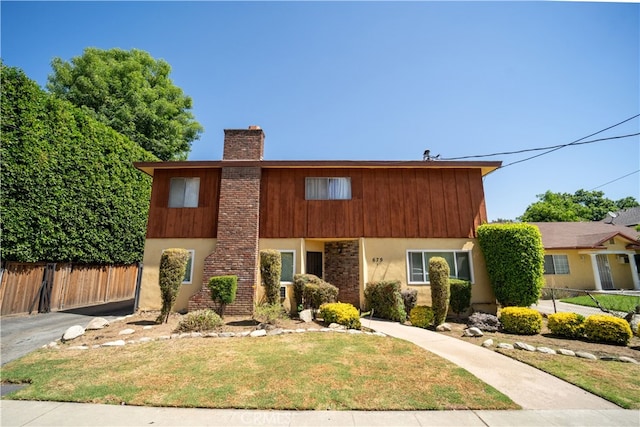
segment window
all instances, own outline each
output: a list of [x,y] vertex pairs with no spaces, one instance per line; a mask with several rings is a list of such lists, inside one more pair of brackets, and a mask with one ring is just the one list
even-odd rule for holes
[[171,178],[170,183],[169,206],[171,208],[187,208],[198,207],[199,190],[200,178]]
[[351,179],[347,177],[324,178],[322,177],[307,177],[305,183],[305,200],[351,200]]
[[194,250],[188,250],[189,254],[189,255],[185,272],[185,275],[182,284],[190,284],[192,283],[194,263],[193,261],[195,252]]
[[408,270],[409,268],[408,279],[409,283],[429,283],[428,267],[430,258],[435,257],[443,257],[447,262],[450,269],[450,277],[473,282],[473,278],[471,262],[471,251],[408,251],[407,257],[408,259]]
[[544,274],[570,274],[567,255],[544,255]]
[[295,270],[295,251],[280,251],[281,257],[281,283],[293,283],[294,274]]

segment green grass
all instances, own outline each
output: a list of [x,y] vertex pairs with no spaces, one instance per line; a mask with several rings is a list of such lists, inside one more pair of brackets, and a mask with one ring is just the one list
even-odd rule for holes
[[509,398],[455,365],[407,342],[393,338],[362,335],[308,333],[259,338],[195,339],[159,341],[116,348],[102,348],[86,350],[42,349],[4,366],[0,372],[3,382],[31,382],[29,386],[4,397],[16,399],[65,401],[157,406],[311,410],[433,410],[456,409],[512,409],[519,408]]
[[601,360],[595,361],[559,355],[554,356],[531,352],[516,350],[497,350],[501,353],[530,365],[573,384],[614,403],[626,409],[640,409],[640,365],[635,364]]
[[[611,310],[623,312],[629,312],[635,310],[636,306],[640,305],[640,296],[630,295],[614,295],[596,294],[594,296],[603,307]],[[591,307],[597,307],[596,303],[587,295],[561,299],[562,302]]]

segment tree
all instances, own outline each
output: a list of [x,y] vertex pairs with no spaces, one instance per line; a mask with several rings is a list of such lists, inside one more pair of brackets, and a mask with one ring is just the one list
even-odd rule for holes
[[0,65],[1,85],[1,123],[2,143],[0,147],[0,210],[3,260],[26,262],[134,263],[142,260],[152,179],[134,168],[133,161],[155,161],[155,157],[112,129],[98,122],[82,110],[45,92],[19,69]]
[[68,62],[56,57],[52,62],[53,73],[48,76],[47,88],[54,94],[78,106],[86,108],[96,119],[126,136],[136,143],[162,160],[185,160],[190,150],[192,141],[198,139],[203,130],[202,126],[196,121],[191,113],[192,99],[184,94],[180,88],[174,85],[169,76],[171,69],[170,65],[162,59],[156,60],[147,52],[135,49],[128,51],[117,49],[103,50],[95,48],[86,48],[81,56],[76,56]]
[[604,193],[600,191],[589,191],[581,189],[572,194],[566,193],[555,193],[548,191],[543,194],[537,196],[539,201],[529,205],[522,216],[518,218],[522,222],[565,222],[588,221],[599,221],[605,218],[608,212],[614,212],[626,208],[638,206],[638,202],[632,197],[627,197],[616,202],[604,197]]

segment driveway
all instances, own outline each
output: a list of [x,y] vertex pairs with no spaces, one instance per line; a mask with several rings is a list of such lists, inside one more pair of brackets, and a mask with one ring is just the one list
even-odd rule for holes
[[133,313],[134,300],[125,301],[84,308],[74,309],[63,312],[55,312],[43,314],[8,316],[0,317],[0,360],[2,365],[10,361],[23,356],[47,344],[60,338],[66,329],[74,325],[86,326],[92,317],[99,316],[111,321],[118,317]]

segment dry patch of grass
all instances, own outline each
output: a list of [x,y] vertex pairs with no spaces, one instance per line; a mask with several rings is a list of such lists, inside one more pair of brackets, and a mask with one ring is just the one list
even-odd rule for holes
[[510,399],[458,367],[407,342],[387,337],[316,332],[259,338],[191,339],[159,341],[116,348],[100,348],[88,350],[40,350],[2,367],[2,381],[17,382],[32,382],[30,386],[11,395],[15,399],[23,399],[127,404],[137,405],[222,408],[352,410],[511,409],[518,407]]

